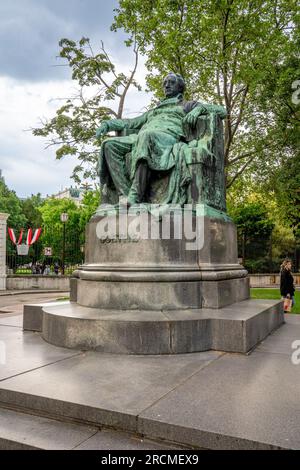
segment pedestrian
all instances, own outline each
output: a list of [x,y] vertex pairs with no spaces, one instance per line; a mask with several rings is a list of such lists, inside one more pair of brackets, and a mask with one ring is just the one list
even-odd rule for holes
[[59,273],[59,266],[58,262],[55,262],[54,267],[54,272],[57,276]]
[[37,268],[35,263],[32,263],[31,270],[33,275],[37,274],[37,269],[35,268]]
[[[295,290],[294,283],[294,279],[291,272],[292,267],[292,263],[290,259],[286,259],[282,262],[280,272],[280,289],[281,295],[283,299],[291,299],[291,306],[293,306],[295,302],[294,298]],[[285,305],[285,312],[290,312],[291,308],[292,307],[288,308],[288,302],[286,302]]]
[[46,275],[50,275],[50,268],[49,264],[46,264],[43,272],[43,275],[48,276]]

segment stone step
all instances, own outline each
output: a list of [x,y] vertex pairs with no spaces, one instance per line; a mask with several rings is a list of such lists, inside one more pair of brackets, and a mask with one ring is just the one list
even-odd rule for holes
[[86,307],[70,302],[62,302],[24,306],[24,330],[42,331],[42,336],[48,343],[61,347],[83,350],[93,350],[101,352],[119,354],[141,354],[146,355],[179,354],[211,350],[247,353],[275,329],[284,322],[282,301],[274,300],[255,300],[251,299],[236,303],[220,309],[197,309],[153,311],[129,310],[110,310]]
[[69,422],[64,422],[36,415],[32,415],[22,412],[10,409],[0,408],[0,450],[149,450],[180,449],[181,447],[163,442],[157,442],[135,435],[109,429],[105,429]]
[[[285,315],[286,324],[268,337],[251,355],[221,353],[214,351],[182,355],[145,356],[102,354],[95,352],[80,353],[56,348],[42,341],[39,334],[23,332],[19,328],[1,327],[2,339],[7,338],[7,364],[3,371],[0,386],[0,407],[13,409],[19,413],[71,424],[103,431],[106,427],[131,436],[144,436],[157,442],[174,441],[180,446],[214,449],[300,449],[300,416],[298,395],[294,391],[300,389],[300,376],[297,372],[297,366],[291,362],[292,345],[300,336],[300,315]],[[19,440],[10,433],[21,426],[13,424],[0,435],[5,441],[6,448]],[[90,446],[102,445],[102,435],[96,434],[86,440]],[[25,359],[17,370],[14,363],[19,363],[22,353]],[[26,444],[39,447],[33,442]],[[4,422],[0,414],[0,424]],[[16,339],[8,341],[9,336]]]
[[[300,389],[300,377],[290,359],[291,343],[299,337],[300,318],[291,317],[294,323],[285,325],[274,333],[252,355],[224,354],[214,352],[164,356],[107,355],[91,352],[78,354],[19,374],[1,381],[0,388],[0,406],[30,415],[37,415],[42,418],[79,424],[92,429],[109,428],[132,435],[144,436],[157,442],[168,440],[180,446],[214,449],[273,449],[278,448],[299,449],[299,406],[295,390]],[[18,442],[16,438],[9,438],[6,430],[1,436],[7,441]],[[13,430],[19,426],[12,425]]]

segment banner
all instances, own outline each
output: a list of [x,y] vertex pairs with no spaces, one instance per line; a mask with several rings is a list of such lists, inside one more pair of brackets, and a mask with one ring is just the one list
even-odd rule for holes
[[19,236],[18,241],[16,240],[16,236],[14,232],[14,229],[10,228],[8,228],[8,232],[10,239],[14,245],[20,245],[22,241],[23,233],[23,229],[21,229]]
[[[29,228],[27,234],[26,241],[26,245],[30,246],[37,242],[41,234],[42,229],[40,228],[36,229],[33,236],[33,232],[31,228]],[[22,228],[19,235],[18,242],[13,228],[8,228],[8,232],[10,240],[11,240],[14,245],[21,245],[23,236],[23,230]]]
[[38,241],[39,238],[41,234],[42,229],[41,228],[37,228],[39,229],[36,229],[34,234],[31,240],[30,245],[31,245]]

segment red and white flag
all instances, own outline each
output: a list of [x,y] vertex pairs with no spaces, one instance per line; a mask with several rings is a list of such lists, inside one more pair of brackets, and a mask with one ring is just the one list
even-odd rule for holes
[[[42,229],[40,228],[36,229],[33,236],[33,232],[31,228],[29,228],[27,234],[26,241],[26,245],[31,245],[35,243],[39,239]],[[20,245],[22,242],[23,234],[23,230],[22,228],[19,235],[18,242],[13,228],[8,228],[8,232],[10,239],[14,245]]]
[[20,232],[19,238],[17,244],[18,245],[20,245],[22,243],[23,233],[23,227]]
[[12,228],[8,228],[8,232],[10,239],[14,245],[15,243],[16,245],[16,237],[13,229]]
[[14,245],[20,245],[22,241],[23,233],[23,229],[21,229],[18,240],[17,242],[16,236],[13,228],[8,228],[8,232],[10,239]]
[[[32,238],[32,234],[32,231],[31,234],[31,240],[29,244],[31,245],[36,242],[39,238],[42,230],[43,229],[40,228],[36,229],[34,234]],[[29,230],[31,230],[30,228]]]
[[31,245],[32,237],[32,230],[33,229],[29,228],[27,233],[26,244],[27,245]]

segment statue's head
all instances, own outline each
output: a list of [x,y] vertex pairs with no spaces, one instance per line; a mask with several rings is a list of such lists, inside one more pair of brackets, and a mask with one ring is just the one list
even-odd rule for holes
[[176,96],[180,93],[183,93],[185,89],[185,82],[183,78],[180,74],[176,74],[170,71],[164,79],[163,84],[164,91],[167,98],[170,98]]

